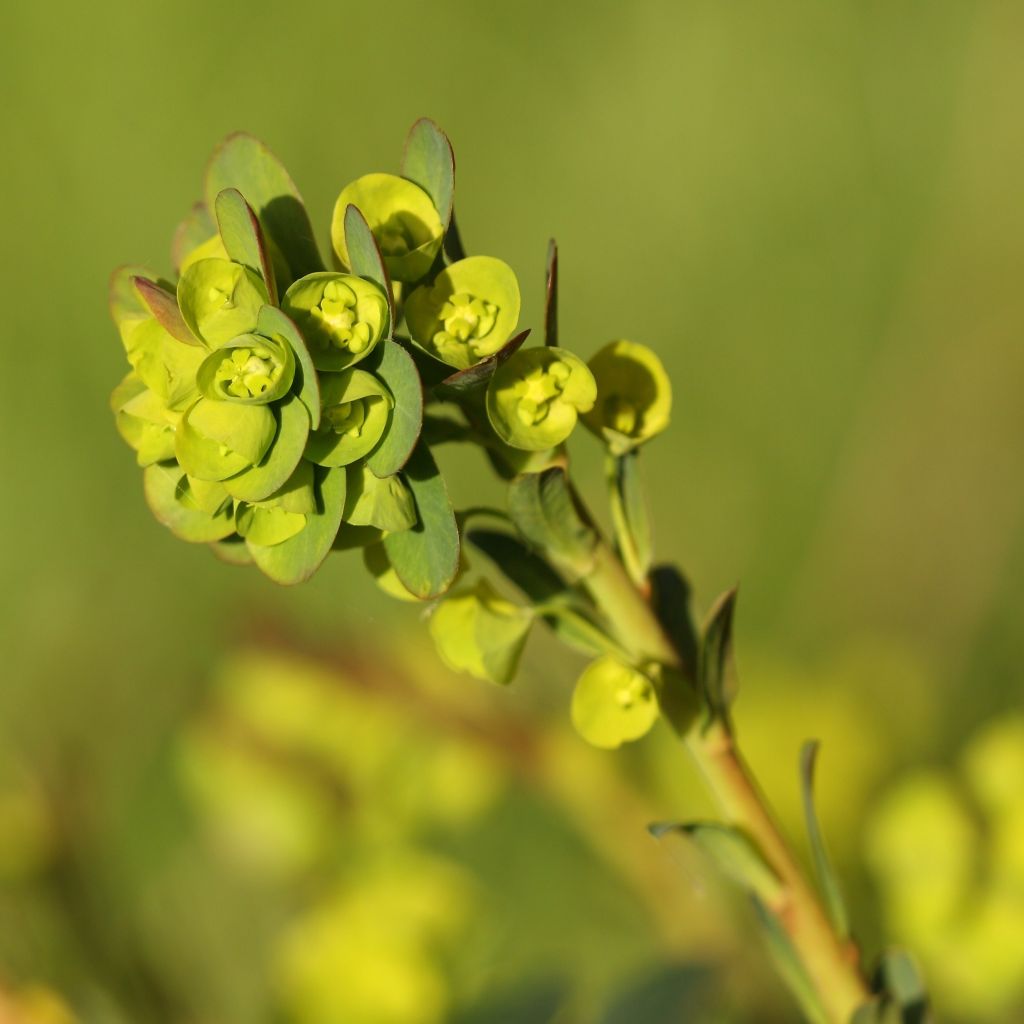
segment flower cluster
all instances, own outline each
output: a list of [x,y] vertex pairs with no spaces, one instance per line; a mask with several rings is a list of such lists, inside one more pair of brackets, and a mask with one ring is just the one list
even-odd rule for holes
[[[243,133],[230,136],[216,149],[207,168],[203,200],[191,210],[173,237],[173,278],[131,265],[114,272],[109,303],[131,368],[110,400],[119,430],[143,468],[146,500],[158,520],[185,541],[210,545],[225,561],[255,565],[277,583],[298,583],[314,573],[332,550],[362,548],[369,573],[391,594],[413,600],[438,599],[466,569],[462,538],[486,544],[453,509],[432,450],[454,439],[478,444],[504,479],[522,482],[566,465],[565,443],[580,421],[604,442],[611,458],[623,459],[667,426],[671,390],[660,362],[650,350],[626,341],[611,342],[588,363],[556,343],[557,254],[549,258],[544,344],[524,346],[529,331],[519,331],[521,292],[514,270],[495,256],[466,255],[453,219],[454,161],[447,137],[426,118],[408,133],[400,174],[368,173],[341,189],[330,222],[331,263],[324,262],[301,197],[286,170],[261,142]],[[483,579],[466,579],[437,610],[431,626],[444,659],[457,668],[504,683],[512,676],[533,621],[565,624],[570,613],[564,600],[548,607],[524,586],[527,603],[514,602]],[[584,677],[574,714],[584,734],[605,745],[640,735],[658,713],[655,689],[632,665],[603,663]],[[558,546],[536,537],[532,556],[560,573]],[[593,709],[608,703],[623,720],[621,735]],[[603,629],[585,607],[576,626],[599,637]],[[530,530],[513,515],[505,520],[522,539]],[[579,581],[562,578],[555,590],[571,593]],[[590,645],[607,659],[605,643]]]

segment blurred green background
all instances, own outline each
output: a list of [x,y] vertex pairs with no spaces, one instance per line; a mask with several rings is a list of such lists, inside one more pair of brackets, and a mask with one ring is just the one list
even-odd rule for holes
[[[222,135],[242,127],[265,139],[293,172],[323,240],[337,190],[361,172],[397,169],[404,131],[425,113],[450,133],[458,159],[457,209],[467,249],[504,257],[521,276],[525,325],[538,323],[547,237],[561,244],[563,342],[585,356],[621,335],[655,346],[676,381],[675,424],[645,457],[660,557],[685,566],[701,604],[740,579],[740,728],[786,820],[797,816],[796,748],[807,735],[825,740],[819,787],[823,817],[855,898],[854,921],[873,953],[884,935],[917,946],[947,1019],[1024,1020],[1024,916],[1024,740],[1019,724],[1024,605],[1024,288],[1022,7],[1011,3],[897,2],[460,3],[142,4],[16,4],[0,41],[5,235],[0,543],[0,988],[1,1021],[286,1022],[399,1024],[698,1020],[792,1020],[793,1010],[748,937],[750,919],[708,880],[705,866],[642,835],[645,820],[700,813],[700,796],[665,736],[619,756],[585,751],[564,726],[576,660],[542,639],[532,645],[518,686],[495,693],[437,667],[416,614],[378,593],[352,556],[335,556],[308,586],[288,591],[177,542],[148,515],[134,458],[115,434],[105,397],[123,373],[123,352],[105,310],[107,275],[123,261],[168,270],[172,228],[199,194],[204,159]],[[364,739],[397,647],[412,689],[443,694],[428,715],[418,699],[388,699],[378,745]],[[307,687],[345,694],[335,716],[286,709]],[[448,466],[456,499],[475,494],[477,462],[458,456]],[[579,439],[579,471],[596,496],[601,470],[595,447]],[[441,762],[435,779],[396,737],[408,730]],[[248,719],[265,674],[271,710]]]

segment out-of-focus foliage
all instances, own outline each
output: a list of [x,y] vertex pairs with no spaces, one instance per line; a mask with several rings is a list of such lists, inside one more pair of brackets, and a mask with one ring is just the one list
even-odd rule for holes
[[[1018,123],[1024,10],[1014,4],[639,1],[620,5],[434,3],[431,44],[457,55],[457,71],[431,68],[417,3],[394,0],[383,39],[379,6],[313,2],[296,18],[261,0],[238,9],[187,0],[161,6],[111,0],[100,8],[57,0],[6,10],[0,67],[5,232],[0,537],[0,977],[12,992],[45,983],[91,1022],[261,1021],[279,941],[338,890],[334,871],[313,899],[301,878],[324,869],[325,828],[261,861],[235,803],[192,786],[186,750],[208,737],[209,692],[242,625],[255,616],[308,637],[359,637],[433,667],[436,655],[410,642],[423,628],[342,554],[303,590],[283,592],[156,532],[101,401],[120,364],[101,299],[109,268],[128,256],[167,272],[171,258],[152,241],[168,235],[193,196],[199,157],[231,130],[249,129],[286,158],[312,210],[329,211],[341,187],[367,168],[394,168],[396,133],[425,113],[442,123],[459,151],[459,227],[473,251],[500,251],[523,285],[519,327],[542,328],[543,255],[550,234],[560,245],[560,339],[586,359],[623,334],[658,351],[674,384],[672,426],[642,453],[658,558],[684,565],[701,606],[740,579],[738,730],[790,830],[801,828],[796,753],[806,737],[823,740],[816,787],[822,825],[847,885],[855,930],[877,951],[884,917],[875,885],[857,877],[872,801],[914,765],[931,764],[970,806],[978,799],[960,753],[979,724],[1020,705],[1024,586],[1024,478],[1019,471],[1024,367],[1024,139]],[[650,840],[643,826],[699,807],[698,789],[662,728],[626,754],[591,751],[564,730],[573,682],[585,665],[536,636],[527,643],[520,686],[491,693],[499,719],[520,713],[560,761],[546,801],[503,787],[477,824],[428,853],[458,865],[504,941],[500,949],[463,941],[475,1003],[457,1012],[474,1023],[543,1016],[567,977],[587,1008],[613,1000],[607,1024],[668,1020],[694,977],[651,962],[725,958],[750,929],[722,926],[702,867]],[[704,986],[707,1019],[793,1019],[756,949]],[[928,970],[942,1020],[969,1020],[1012,995],[995,976],[1013,945],[969,951],[949,976],[971,961],[991,984],[975,1011]],[[461,505],[493,500],[475,458],[452,457],[444,470]],[[584,437],[574,471],[600,487],[601,465]],[[444,748],[452,735],[409,698],[405,707]],[[344,110],[336,124],[308,117],[310,95]],[[353,812],[380,833],[402,830],[369,807]],[[485,688],[463,677],[449,683],[464,703]],[[416,762],[404,760],[397,791],[417,786]],[[993,914],[987,882],[968,891]],[[962,819],[1001,821],[979,804]],[[990,840],[968,829],[983,864]],[[510,763],[535,765],[524,741]]]
[[955,772],[936,770],[913,772],[893,786],[875,809],[866,838],[866,856],[881,889],[885,919],[895,938],[915,949],[929,975],[937,1003],[968,1019],[1000,1021],[1014,1020],[1024,1007],[1024,717],[1014,715],[993,721],[970,738]]

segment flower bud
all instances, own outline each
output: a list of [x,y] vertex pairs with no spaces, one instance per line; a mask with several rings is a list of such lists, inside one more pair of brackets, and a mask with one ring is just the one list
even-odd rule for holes
[[332,221],[332,241],[335,253],[343,268],[351,268],[345,237],[345,212],[350,204],[356,206],[365,218],[373,234],[392,280],[404,282],[419,281],[430,269],[443,241],[444,229],[440,216],[429,196],[424,190],[407,179],[390,174],[374,173],[363,176],[345,187],[337,198]]
[[578,414],[587,412],[594,403],[596,391],[594,379],[586,365],[572,353],[560,348],[545,347],[519,350],[497,369],[488,385],[486,401],[488,417],[500,439],[513,447],[529,451],[543,451],[561,443],[570,435],[576,424]]
[[520,309],[520,289],[512,268],[501,260],[486,256],[476,256],[461,260],[447,267],[428,285],[424,285],[412,292],[405,305],[405,316],[412,337],[419,345],[442,361],[459,369],[465,369],[500,350],[513,334],[518,321]]
[[282,301],[282,308],[298,325],[308,343],[314,366],[319,370],[335,371],[345,369],[367,356],[387,332],[390,314],[386,297],[377,285],[356,276],[330,273],[315,273],[299,279],[289,288]]
[[442,659],[453,670],[466,672],[477,678],[503,684],[510,682],[515,672],[532,623],[532,613],[500,597],[486,580],[480,580],[473,589],[447,597],[430,619],[430,631]]
[[588,362],[597,384],[597,400],[591,410],[582,417],[585,425],[594,433],[603,439],[613,454],[624,454],[662,432],[668,426],[672,400],[671,383],[660,359],[649,347],[620,339],[606,345]]
[[608,749],[618,748],[622,743],[641,738],[651,729],[659,715],[659,706],[654,686],[648,678],[634,668],[610,656],[605,656],[593,662],[578,679],[572,698],[571,715],[574,726],[581,736],[595,746]]
[[319,376],[322,411],[320,428],[310,434],[306,450],[306,457],[323,466],[339,467],[349,465],[368,456],[386,433],[394,403],[391,394],[379,379],[364,370],[353,369],[338,373],[324,373]]
[[188,267],[178,282],[177,291],[178,304],[185,322],[194,335],[210,347],[216,347],[255,329],[260,307],[268,302],[265,285],[255,273],[240,264],[217,258],[200,259]]

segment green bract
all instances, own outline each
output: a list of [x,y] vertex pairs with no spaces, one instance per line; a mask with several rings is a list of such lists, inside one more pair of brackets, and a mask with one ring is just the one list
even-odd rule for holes
[[519,350],[496,370],[488,385],[486,403],[489,420],[501,440],[513,447],[529,451],[542,451],[558,445],[570,435],[576,424],[578,414],[590,410],[595,400],[596,386],[591,372],[579,358],[564,349],[546,347]]
[[623,454],[659,434],[668,426],[672,400],[670,380],[658,356],[647,346],[620,339],[607,344],[588,362],[597,384],[597,400],[592,409],[582,417],[586,426],[604,440],[614,454]]
[[306,451],[307,457],[324,466],[347,466],[368,456],[383,438],[389,425],[393,403],[392,396],[382,382],[369,373],[356,368],[339,373],[324,373],[320,384],[322,408],[320,428],[310,435]]
[[422,188],[404,178],[392,174],[374,173],[363,176],[346,186],[339,195],[334,210],[331,233],[335,253],[342,267],[351,268],[345,236],[345,214],[349,204],[357,207],[365,218],[376,240],[391,278],[403,282],[419,281],[430,269],[443,241],[444,227],[440,216],[429,196]]
[[240,335],[253,331],[256,327],[259,310],[268,300],[265,285],[255,273],[240,264],[221,258],[205,258],[192,263],[184,272],[177,286],[178,303],[185,322],[196,337],[210,347],[217,347]]
[[481,580],[473,590],[451,595],[438,607],[430,621],[430,631],[442,659],[455,671],[464,671],[478,678],[504,684],[510,682],[515,672],[533,620],[532,613],[500,597],[487,582]]
[[595,660],[580,676],[572,697],[571,712],[573,724],[582,737],[593,745],[609,749],[618,747],[623,743],[640,738],[648,732],[659,716],[659,707],[654,687],[648,677],[609,655]]
[[315,367],[319,370],[342,370],[368,356],[388,330],[390,316],[387,299],[378,286],[357,276],[322,272],[309,275],[293,283],[282,300],[282,307],[304,333]]
[[421,286],[410,295],[404,308],[410,333],[415,341],[442,361],[459,369],[465,369],[499,351],[515,330],[520,312],[520,291],[515,274],[507,264],[497,258],[476,255],[451,264],[438,275],[431,284]]
[[201,398],[183,416],[176,431],[175,448],[176,459],[189,475],[201,480],[222,481],[260,463],[272,444],[277,431],[277,424],[271,409],[264,405],[239,405]]
[[126,442],[136,451],[138,464],[143,467],[155,462],[174,459],[174,431],[179,415],[169,410],[156,394],[149,390],[135,373],[129,373],[111,395],[111,407],[115,414],[117,429]]

